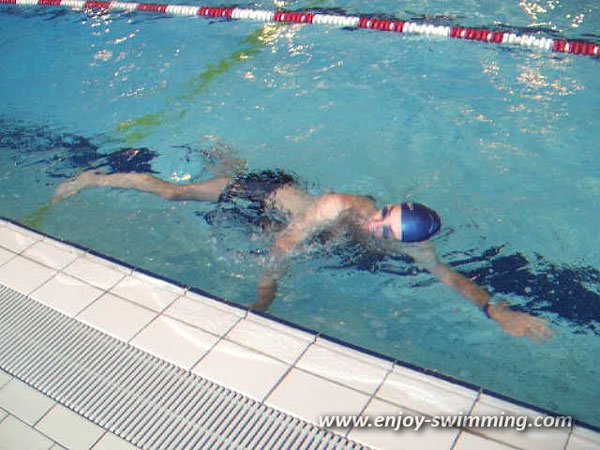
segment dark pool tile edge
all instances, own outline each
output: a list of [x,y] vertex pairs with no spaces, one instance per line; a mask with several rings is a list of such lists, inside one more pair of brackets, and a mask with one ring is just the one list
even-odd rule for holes
[[[19,227],[48,238],[76,248],[85,252],[109,261],[182,288],[243,311],[253,313],[286,326],[329,340],[339,345],[392,363],[399,366],[416,371],[424,375],[429,376],[482,393],[495,398],[554,417],[565,415],[507,396],[450,376],[395,358],[359,346],[311,329],[263,312],[254,311],[248,306],[244,306],[216,296],[199,288],[187,285],[178,281],[122,261],[71,241],[53,236],[49,234],[22,224],[15,220],[0,215],[0,219]],[[600,426],[594,426],[578,419],[573,418],[573,424],[600,433]]]

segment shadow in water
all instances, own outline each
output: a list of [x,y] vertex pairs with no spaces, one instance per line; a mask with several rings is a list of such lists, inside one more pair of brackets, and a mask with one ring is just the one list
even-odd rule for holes
[[[489,248],[480,256],[461,261],[456,261],[451,264],[465,276],[476,279],[477,283],[491,288],[495,293],[520,295],[525,300],[522,309],[529,311],[545,311],[550,312],[570,321],[575,327],[574,333],[582,333],[588,330],[600,335],[600,297],[598,290],[600,283],[600,271],[591,266],[560,265],[546,260],[542,255],[536,254],[534,261],[530,261],[520,253],[501,255],[504,246]],[[478,262],[484,263],[481,267],[470,269],[461,269],[461,267]]]
[[[454,261],[451,257],[442,258],[459,273],[496,294],[517,295],[522,299],[522,304],[513,306],[514,309],[533,313],[542,311],[552,313],[570,322],[575,334],[590,332],[600,335],[600,271],[590,266],[561,265],[546,260],[542,255],[536,254],[534,261],[529,261],[522,253],[503,254],[504,245],[483,250],[472,250],[467,253],[474,256]],[[353,269],[377,273],[381,272],[404,277],[414,277],[428,272],[415,267],[409,257],[392,257],[367,252],[360,248],[348,251],[334,252],[341,262],[337,265],[325,267],[329,269]],[[411,285],[415,287],[431,285],[437,281],[432,277],[417,277]]]
[[10,156],[15,166],[29,167],[34,166],[41,166],[49,178],[70,178],[83,170],[103,169],[107,173],[127,172],[156,173],[151,167],[151,162],[159,154],[144,147],[137,148],[127,147],[107,153],[100,152],[100,148],[111,142],[101,136],[94,138],[89,138],[76,134],[61,132],[46,126],[19,125],[0,119],[0,148],[2,152],[11,151]]

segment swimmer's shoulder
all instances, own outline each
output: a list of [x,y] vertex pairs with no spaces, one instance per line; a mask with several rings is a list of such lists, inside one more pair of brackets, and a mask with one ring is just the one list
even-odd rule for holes
[[437,266],[441,263],[434,245],[429,241],[422,241],[424,242],[412,243],[399,243],[401,244],[398,248],[401,252],[413,259],[417,266],[422,269],[430,270]]
[[374,203],[370,200],[366,198],[353,195],[345,194],[330,193],[321,195],[315,198],[311,208],[313,213],[327,220],[331,220],[352,214],[352,216],[370,214],[376,209]]
[[333,209],[343,210],[354,209],[365,209],[372,210],[376,209],[374,201],[367,197],[360,196],[349,194],[330,193],[328,194],[324,194],[318,197],[317,198],[320,204]]

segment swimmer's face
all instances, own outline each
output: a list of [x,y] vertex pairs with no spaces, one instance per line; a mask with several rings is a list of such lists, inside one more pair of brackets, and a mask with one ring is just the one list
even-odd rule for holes
[[401,240],[401,231],[400,227],[402,210],[400,205],[387,205],[375,215],[373,219],[368,224],[369,231],[377,238],[382,239],[397,240]]

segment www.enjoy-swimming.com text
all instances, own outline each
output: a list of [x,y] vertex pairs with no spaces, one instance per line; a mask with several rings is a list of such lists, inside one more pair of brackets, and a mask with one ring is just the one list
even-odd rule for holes
[[536,417],[520,416],[511,416],[502,414],[495,416],[480,416],[459,414],[452,416],[417,416],[400,414],[394,415],[367,416],[363,415],[354,416],[342,415],[326,415],[319,417],[319,426],[326,428],[383,428],[397,431],[403,429],[419,430],[425,425],[435,428],[513,428],[520,432],[530,428],[563,428],[572,426],[572,416],[540,416]]

